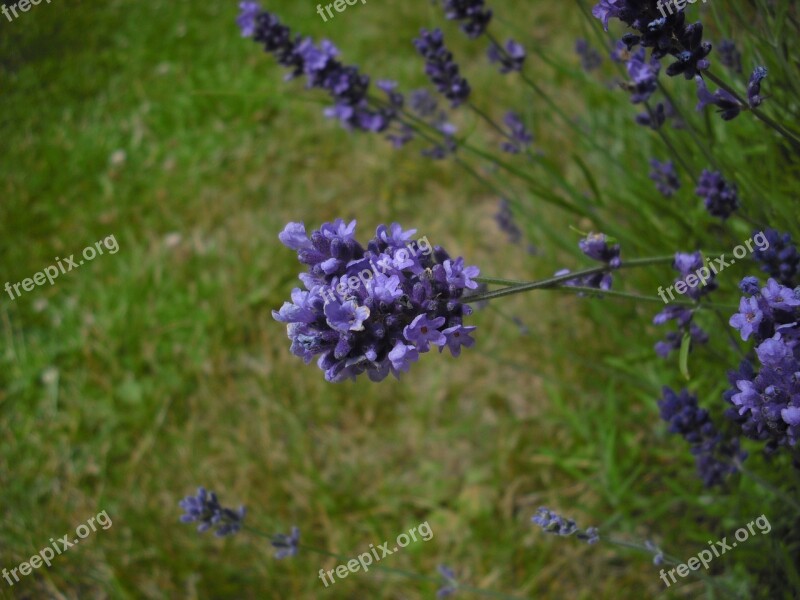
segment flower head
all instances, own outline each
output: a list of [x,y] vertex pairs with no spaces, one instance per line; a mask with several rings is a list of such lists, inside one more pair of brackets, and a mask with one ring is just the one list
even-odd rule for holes
[[747,89],[747,97],[750,108],[754,108],[758,106],[762,103],[763,99],[760,94],[761,84],[762,80],[767,77],[768,71],[766,67],[762,66],[757,66],[752,73],[748,82]]
[[419,37],[413,41],[418,53],[424,57],[426,62],[425,71],[431,81],[444,96],[450,100],[453,108],[466,101],[470,94],[471,89],[467,81],[460,75],[458,65],[453,61],[453,57],[444,44],[442,31],[438,28],[432,31],[422,29]]
[[754,259],[761,264],[761,270],[784,285],[792,287],[800,285],[800,255],[789,233],[780,233],[776,230],[767,228],[762,232],[756,233],[752,238],[757,241],[760,235],[761,239],[753,253]]
[[366,373],[373,381],[380,381],[390,374],[398,376],[432,346],[447,347],[457,357],[462,346],[470,347],[475,343],[469,334],[476,328],[463,326],[463,318],[472,312],[464,291],[477,289],[478,267],[465,265],[462,258],[451,259],[443,248],[430,246],[426,238],[411,240],[416,230],[405,230],[397,224],[379,226],[374,237],[364,247],[355,239],[355,221],[335,220],[308,234],[301,223],[289,223],[279,237],[283,243],[298,253],[298,260],[308,268],[300,277],[306,289],[295,288],[289,301],[272,314],[275,319],[286,324],[292,352],[308,363],[315,358],[327,381],[339,382]]
[[437,592],[436,598],[445,598],[453,596],[456,592],[458,588],[458,583],[454,571],[445,565],[439,565],[437,569],[444,582]]
[[271,541],[271,545],[277,550],[274,556],[278,560],[289,557],[296,556],[298,552],[298,547],[300,536],[300,530],[295,526],[293,526],[290,535],[280,534],[276,534]]
[[727,219],[739,206],[738,194],[736,185],[726,181],[719,172],[713,172],[705,169],[701,172],[695,192],[699,196],[704,199],[704,203],[709,213],[713,216],[723,219]]
[[221,537],[234,534],[240,530],[246,513],[245,506],[240,507],[238,512],[221,506],[215,493],[206,491],[205,487],[199,487],[196,496],[189,496],[180,501],[179,506],[185,511],[180,520],[185,523],[194,522],[200,522],[196,530],[201,533],[216,527],[215,535]]
[[725,39],[720,42],[717,50],[721,63],[728,68],[738,73],[742,73],[741,54],[738,50],[734,41],[729,39]]
[[717,430],[706,411],[698,407],[697,398],[684,389],[679,395],[664,385],[662,399],[658,403],[662,419],[669,423],[669,432],[680,435],[691,445],[691,451],[694,456],[699,475],[707,487],[722,484],[727,477],[736,471],[735,461],[743,461],[747,454],[739,450],[738,439],[727,440]]
[[541,527],[544,532],[560,536],[569,536],[575,533],[578,539],[585,540],[589,545],[597,543],[600,539],[597,527],[590,527],[584,530],[579,529],[575,521],[571,519],[566,519],[545,507],[540,507],[535,515],[531,518],[531,521]]
[[476,38],[483,34],[492,17],[492,11],[484,7],[484,0],[443,0],[443,5],[447,19],[461,22],[461,29],[472,39]]
[[716,105],[718,108],[723,120],[730,120],[738,116],[742,107],[741,103],[733,96],[725,90],[721,89],[716,90],[713,94],[710,93],[705,82],[702,77],[698,76],[695,79],[697,87],[697,96],[699,101],[696,107],[696,111],[700,111],[709,105]]
[[[357,67],[344,65],[337,60],[339,52],[331,42],[324,40],[317,46],[312,39],[293,35],[290,29],[281,23],[277,16],[261,9],[257,2],[240,3],[240,14],[237,21],[243,35],[262,45],[266,52],[273,54],[280,65],[289,69],[288,80],[305,74],[308,87],[328,91],[333,104],[324,110],[325,116],[338,119],[345,128],[376,132],[382,132],[389,128],[396,116],[396,105],[387,108],[373,109],[367,105],[370,77],[360,73]],[[395,102],[399,96],[394,95]]]
[[516,154],[525,151],[531,144],[533,140],[533,136],[527,129],[524,123],[518,114],[510,111],[504,116],[504,124],[508,127],[509,133],[510,141],[506,141],[501,144],[501,149],[507,153]]
[[650,62],[645,62],[645,51],[642,47],[637,53],[633,54],[626,64],[627,71],[632,81],[628,86],[632,93],[630,101],[634,104],[647,101],[652,94],[657,89],[658,81],[658,75],[660,68],[660,63],[657,59],[651,58]]
[[668,198],[672,196],[680,187],[680,182],[673,161],[668,161],[660,162],[652,158],[650,164],[652,168],[649,175],[650,179],[654,181],[659,192],[664,196]]
[[575,45],[575,52],[580,57],[582,69],[588,72],[600,67],[603,59],[601,54],[591,47],[587,40],[583,39],[577,39]]
[[526,58],[526,50],[523,45],[509,38],[503,48],[492,42],[488,48],[487,55],[490,63],[498,63],[500,73],[505,74],[522,71],[521,70]]

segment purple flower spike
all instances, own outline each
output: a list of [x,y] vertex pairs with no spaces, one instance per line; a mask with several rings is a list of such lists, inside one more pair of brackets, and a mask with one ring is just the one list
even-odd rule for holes
[[658,191],[667,198],[672,197],[680,187],[680,181],[676,172],[674,163],[671,161],[660,162],[654,159],[649,162],[652,168],[649,176],[656,184]]
[[446,344],[457,357],[462,346],[470,347],[475,343],[469,335],[475,328],[464,326],[463,319],[472,312],[466,292],[476,289],[477,267],[465,265],[461,257],[451,259],[442,247],[431,245],[426,236],[413,241],[415,230],[406,230],[396,223],[378,226],[374,237],[363,247],[355,238],[355,221],[348,222],[339,219],[307,234],[303,223],[290,223],[279,236],[285,245],[295,250],[306,271],[299,276],[305,288],[292,290],[291,300],[272,313],[275,319],[286,324],[292,353],[308,363],[315,359],[327,381],[336,382],[353,379],[364,372],[373,382],[406,371],[431,344],[441,348]]
[[718,108],[723,120],[731,120],[739,115],[742,106],[737,99],[725,90],[719,89],[712,94],[709,91],[705,82],[702,77],[698,75],[695,79],[697,87],[697,96],[699,101],[696,107],[696,111],[700,111],[709,105],[716,105]]
[[697,195],[704,199],[704,203],[708,211],[711,215],[722,219],[726,219],[738,209],[739,205],[738,194],[736,185],[724,180],[720,172],[712,172],[705,169],[700,174],[697,186],[695,191]]
[[420,36],[413,41],[418,53],[424,57],[426,62],[425,71],[431,81],[443,95],[451,101],[452,107],[456,107],[467,100],[471,92],[468,82],[460,75],[458,65],[453,61],[453,57],[444,44],[442,31],[438,29],[431,31],[421,29]]
[[255,2],[246,1],[239,4],[240,10],[240,14],[237,18],[237,24],[240,28],[242,37],[252,37],[255,31],[256,17],[261,10],[259,4]]
[[678,395],[666,385],[663,389],[663,397],[658,403],[662,419],[669,423],[669,432],[681,435],[691,446],[691,451],[694,456],[698,472],[706,487],[710,487],[722,484],[728,476],[737,470],[735,463],[746,459],[746,453],[740,451],[738,437],[728,440],[718,432],[707,411],[698,406],[697,398],[684,389]]
[[297,555],[300,536],[299,528],[293,525],[290,535],[280,534],[276,534],[271,541],[271,545],[277,550],[274,556],[278,560]]
[[503,74],[521,71],[526,58],[526,50],[524,46],[512,39],[508,39],[504,47],[491,43],[487,51],[487,56],[491,64],[498,64],[499,71]]
[[180,502],[179,506],[184,509],[185,513],[180,520],[185,523],[198,522],[197,532],[201,533],[216,527],[215,535],[219,537],[236,534],[240,529],[246,514],[245,506],[240,507],[238,512],[221,506],[215,493],[206,491],[205,487],[199,487],[197,495],[187,497]]
[[446,18],[450,20],[461,21],[461,29],[467,34],[469,38],[474,39],[483,34],[492,18],[492,11],[484,8],[484,0],[444,0],[443,3]]
[[747,96],[749,105],[752,109],[762,104],[763,99],[760,95],[761,81],[767,77],[768,72],[765,66],[757,66],[754,70],[748,82],[747,91]]

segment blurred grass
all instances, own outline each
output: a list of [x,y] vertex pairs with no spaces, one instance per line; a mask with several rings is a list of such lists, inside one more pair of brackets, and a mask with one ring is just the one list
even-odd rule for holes
[[[535,258],[508,244],[490,219],[498,199],[446,163],[422,162],[411,148],[397,153],[378,137],[351,135],[321,117],[321,106],[297,83],[283,84],[278,67],[235,29],[236,4],[114,0],[96,4],[60,0],[0,24],[1,262],[5,281],[17,282],[112,233],[121,251],[92,261],[48,286],[0,303],[3,342],[0,399],[2,441],[0,565],[9,569],[103,509],[114,523],[12,588],[0,585],[3,595],[22,598],[430,598],[437,587],[371,571],[323,588],[316,573],[337,563],[309,553],[277,563],[267,542],[244,534],[221,541],[179,524],[177,502],[202,484],[218,492],[225,505],[247,504],[250,524],[265,532],[301,527],[303,543],[352,557],[427,520],[435,535],[385,559],[385,566],[432,574],[444,562],[471,584],[532,598],[638,598],[662,594],[662,584],[648,557],[542,536],[528,521],[540,503],[629,536],[671,539],[673,555],[691,556],[720,526],[684,517],[679,531],[668,522],[709,499],[699,494],[687,451],[659,427],[654,401],[664,372],[642,348],[640,364],[617,360],[629,350],[629,332],[609,330],[608,305],[552,293],[515,298],[500,308],[531,328],[527,336],[493,310],[475,313],[479,345],[458,359],[427,356],[401,382],[325,384],[319,371],[290,355],[284,328],[269,315],[289,295],[299,269],[292,253],[277,243],[277,234],[289,219],[315,225],[337,217],[358,218],[362,237],[383,222],[398,221],[496,276],[541,277],[575,260],[551,245]],[[298,32],[332,38],[349,61],[376,77],[396,77],[407,90],[425,82],[410,41],[420,27],[442,24],[440,10],[427,2],[358,4],[324,24],[311,4],[283,1],[268,5]],[[491,6],[551,51],[567,56],[583,23],[574,4],[520,6],[505,0]],[[466,43],[451,24],[447,35],[475,89],[493,89],[480,100],[495,111],[532,102],[483,66],[482,46]],[[627,102],[598,85],[589,98],[578,96],[568,79],[533,59],[533,70],[570,114],[599,102]],[[579,144],[530,105],[538,145],[564,167]],[[618,235],[632,254],[670,244],[641,234],[657,220],[620,217]],[[532,204],[541,222],[528,232],[541,248],[544,228],[574,247],[561,213]],[[583,126],[607,133],[633,117],[627,112],[580,112]],[[654,308],[615,306],[614,317],[646,322]],[[726,519],[728,529],[762,513],[751,500]],[[702,588],[691,581],[680,588],[680,597],[695,597]],[[641,156],[618,139],[609,152]],[[635,281],[668,281],[668,269]],[[601,158],[585,155],[596,173]]]

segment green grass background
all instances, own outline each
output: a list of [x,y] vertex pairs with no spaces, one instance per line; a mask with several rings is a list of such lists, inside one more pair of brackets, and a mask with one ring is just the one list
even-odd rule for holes
[[[526,598],[700,597],[703,582],[688,580],[667,593],[647,555],[544,536],[528,520],[541,503],[628,540],[651,538],[682,558],[764,512],[770,499],[745,481],[746,501],[702,491],[683,441],[665,434],[654,403],[660,386],[677,365],[656,362],[650,349],[659,334],[647,324],[658,306],[576,299],[557,292],[524,295],[475,314],[477,346],[457,359],[431,352],[399,382],[326,384],[320,371],[290,355],[284,327],[270,318],[295,285],[300,266],[276,236],[288,220],[303,220],[309,228],[335,218],[358,218],[362,240],[380,223],[399,222],[495,276],[540,278],[565,265],[580,269],[570,225],[585,229],[613,222],[629,256],[671,252],[695,239],[654,209],[645,158],[661,146],[647,130],[631,130],[632,108],[609,80],[555,69],[533,55],[530,72],[608,151],[588,153],[544,107],[485,67],[481,44],[467,42],[451,23],[445,28],[481,104],[497,116],[513,105],[531,120],[538,146],[583,194],[592,188],[569,156],[581,156],[603,189],[596,220],[569,216],[541,202],[527,203],[526,231],[541,249],[536,257],[509,243],[491,220],[498,198],[450,164],[420,161],[414,148],[396,152],[378,136],[352,135],[322,117],[319,99],[296,82],[284,85],[279,67],[235,29],[235,2],[53,0],[0,25],[0,283],[19,281],[111,234],[120,248],[14,300],[0,299],[0,567],[11,568],[104,509],[114,522],[11,588],[0,579],[0,595],[15,598],[433,598],[438,584],[379,572],[357,573],[325,589],[316,574],[339,562],[310,552],[278,562],[267,540],[244,533],[221,540],[179,523],[178,501],[202,484],[218,492],[224,505],[247,505],[252,527],[278,533],[299,525],[303,543],[352,557],[427,520],[435,536],[388,557],[380,564],[436,577],[436,564],[446,563],[472,585]],[[406,91],[426,82],[410,41],[421,26],[442,25],[441,10],[427,1],[368,0],[323,24],[311,2],[269,3],[295,31],[334,40],[348,61],[374,76],[398,79]],[[575,71],[574,38],[589,31],[576,4],[492,1],[500,28],[558,56]],[[744,223],[718,236],[687,183],[673,210],[718,239],[720,249],[749,236]],[[721,155],[733,165],[776,151],[769,141]],[[673,278],[667,267],[631,279],[648,294]],[[629,165],[631,186],[603,167],[609,155]],[[740,185],[781,194],[779,173]],[[747,589],[735,556],[713,564]],[[731,127],[727,145],[761,130],[750,120]],[[758,569],[759,544],[779,544],[775,535],[755,540],[750,566]],[[459,117],[463,131],[481,125],[469,114]],[[530,330],[523,336],[509,317],[519,317]],[[724,389],[719,364],[711,391]],[[628,198],[628,209],[614,209],[617,194]],[[691,108],[693,87],[681,87]],[[734,275],[722,284],[735,292]]]

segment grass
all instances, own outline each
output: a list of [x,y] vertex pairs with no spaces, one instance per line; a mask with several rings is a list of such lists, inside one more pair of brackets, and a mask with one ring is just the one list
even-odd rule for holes
[[[428,356],[400,382],[325,384],[319,371],[290,355],[284,329],[269,314],[287,298],[299,269],[290,251],[277,244],[277,234],[290,219],[316,226],[335,217],[358,218],[362,237],[382,222],[398,221],[479,266],[485,275],[534,278],[581,266],[568,223],[584,229],[610,225],[630,256],[663,253],[713,237],[721,250],[750,233],[742,222],[723,232],[693,202],[688,182],[672,211],[690,223],[691,234],[664,225],[663,209],[641,201],[646,165],[630,176],[639,187],[618,189],[601,153],[589,151],[538,102],[482,67],[481,45],[466,43],[451,26],[447,32],[475,89],[493,89],[478,100],[498,117],[507,106],[524,106],[550,165],[536,175],[562,195],[553,167],[580,193],[599,190],[594,219],[569,217],[515,186],[531,219],[521,221],[541,252],[533,257],[507,242],[491,220],[498,199],[449,163],[422,162],[411,149],[397,152],[377,136],[351,135],[321,117],[321,105],[297,83],[283,84],[277,67],[234,28],[235,4],[111,1],[99,5],[61,0],[0,24],[3,154],[0,164],[1,255],[5,281],[17,282],[111,234],[120,248],[0,306],[0,445],[0,504],[7,509],[0,530],[0,567],[11,568],[104,509],[114,523],[12,587],[0,585],[2,595],[21,598],[431,598],[439,584],[372,571],[323,587],[316,574],[341,562],[305,551],[292,560],[275,561],[267,540],[242,534],[222,541],[178,523],[178,501],[201,484],[217,491],[225,505],[247,504],[251,526],[272,533],[300,526],[303,543],[350,558],[425,521],[435,534],[430,542],[412,544],[380,564],[434,576],[437,564],[448,564],[469,584],[524,598],[588,598],[695,597],[706,588],[696,580],[666,592],[648,555],[544,536],[528,521],[542,503],[624,539],[656,539],[674,555],[688,558],[720,535],[780,505],[745,478],[734,483],[743,500],[703,492],[682,441],[664,433],[654,400],[674,365],[656,362],[649,348],[661,332],[646,326],[656,306],[575,298],[557,293],[529,294],[475,314],[479,345],[458,359]],[[407,90],[425,82],[409,41],[420,27],[441,24],[440,10],[426,2],[358,5],[325,24],[308,4],[284,2],[270,6],[295,30],[332,39],[365,72],[399,79]],[[533,74],[622,164],[662,146],[648,131],[618,133],[633,117],[623,95],[534,59]],[[574,4],[523,7],[501,0],[491,2],[504,27],[571,59],[574,37],[586,26]],[[732,146],[763,131],[751,120],[724,131],[717,121],[719,160],[731,167],[778,152],[770,138],[740,149]],[[764,177],[740,172],[743,192],[788,198],[795,190],[785,172],[768,166]],[[624,287],[651,290],[672,278],[667,267],[627,279]],[[757,218],[797,219],[795,205],[776,200],[773,208],[757,208]],[[744,591],[748,578],[734,559],[713,563]],[[709,398],[725,389],[717,374],[700,372],[700,383]],[[462,130],[481,140],[477,119],[461,115]],[[680,148],[693,165],[702,152],[681,137]],[[640,212],[614,213],[617,193]],[[576,76],[592,89],[586,98],[576,93]],[[768,570],[754,548],[749,566]],[[527,336],[507,317],[519,317],[529,329]],[[774,534],[757,541],[778,547]],[[723,285],[735,292],[734,273]],[[582,157],[586,173],[569,159]],[[632,348],[631,336],[648,338]]]

